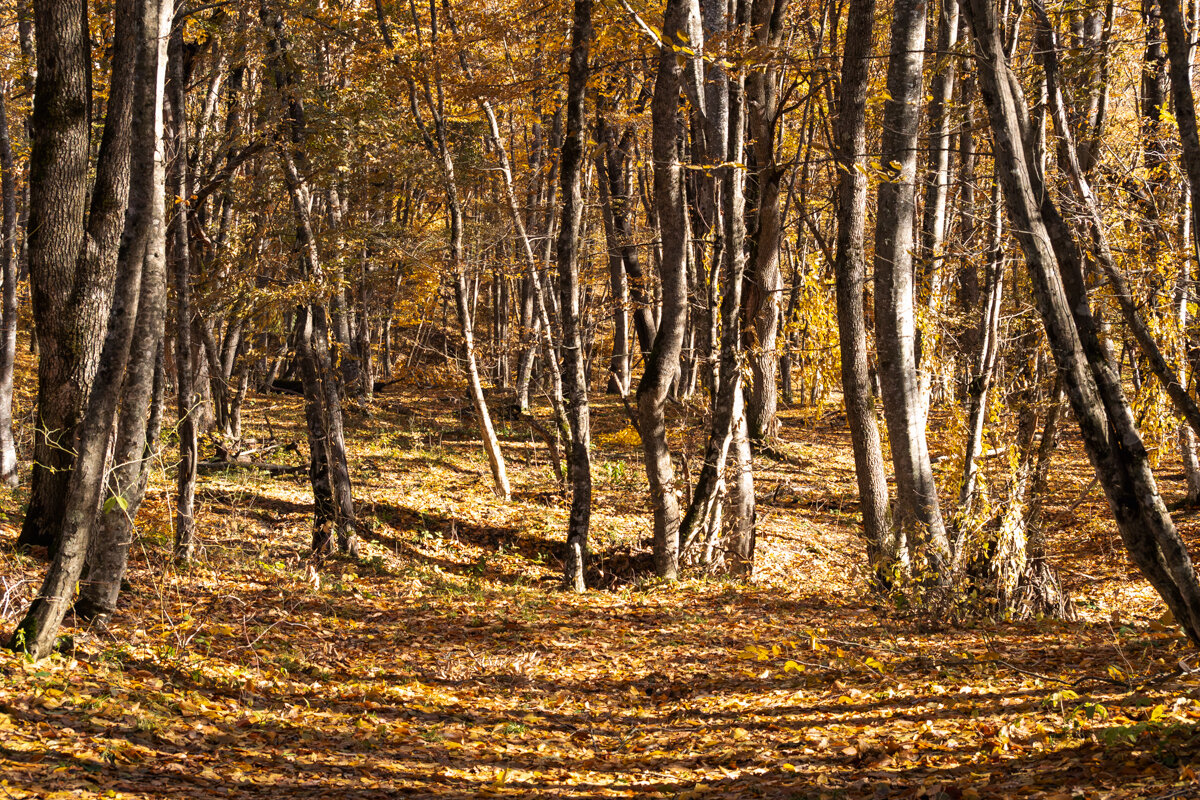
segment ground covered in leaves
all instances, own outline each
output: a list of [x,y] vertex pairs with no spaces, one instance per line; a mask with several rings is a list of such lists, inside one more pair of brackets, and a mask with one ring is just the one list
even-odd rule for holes
[[[366,538],[363,559],[309,563],[309,497],[303,476],[238,471],[203,477],[199,497],[203,553],[192,566],[170,564],[170,481],[161,474],[147,501],[124,607],[108,631],[71,628],[65,654],[38,663],[0,654],[0,797],[436,797],[1159,798],[1200,796],[1200,680],[1193,652],[1125,558],[1077,446],[1066,441],[1049,512],[1057,565],[1081,612],[1080,621],[1009,624],[983,618],[953,619],[887,602],[866,589],[847,431],[836,410],[786,412],[784,448],[758,463],[761,531],[758,568],[751,586],[709,578],[662,585],[639,573],[649,523],[637,440],[618,402],[598,401],[593,583],[605,587],[577,597],[556,588],[566,509],[541,444],[520,421],[500,422],[516,498],[498,503],[463,401],[447,389],[411,387],[349,411],[354,474]],[[24,494],[0,496],[0,611],[7,631],[36,588],[42,565],[11,553]],[[246,412],[255,435],[302,442],[299,405],[286,397],[259,397]],[[697,460],[699,420],[677,410],[672,443]],[[1168,500],[1182,489],[1168,464],[1162,472]],[[1200,527],[1191,511],[1176,515],[1189,537]]]

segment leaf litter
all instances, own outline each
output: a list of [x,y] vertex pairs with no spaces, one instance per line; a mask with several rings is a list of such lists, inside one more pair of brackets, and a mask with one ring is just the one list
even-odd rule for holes
[[[396,389],[383,396],[371,414],[352,412],[348,426],[365,547],[359,562],[336,558],[314,565],[307,554],[310,497],[302,477],[235,473],[204,477],[199,497],[204,549],[196,564],[182,569],[170,562],[170,481],[160,473],[143,509],[125,602],[109,629],[73,628],[63,653],[35,664],[11,654],[0,655],[0,797],[542,797],[1046,798],[1200,797],[1200,682],[1195,653],[1124,557],[1099,497],[1079,497],[1090,473],[1079,449],[1067,441],[1048,512],[1055,563],[1080,611],[1079,621],[943,620],[899,607],[867,589],[847,433],[836,417],[785,411],[788,458],[759,459],[760,539],[754,582],[694,578],[666,586],[645,572],[645,482],[637,441],[618,402],[597,400],[593,580],[607,587],[578,596],[557,589],[566,507],[541,444],[516,422],[501,428],[517,498],[507,505],[496,502],[470,421],[444,411],[452,399]],[[42,565],[7,548],[0,562],[8,627],[37,588]],[[277,435],[301,438],[295,401],[257,398],[246,414],[254,420],[270,413]],[[672,446],[695,455],[697,422],[684,417],[672,429]],[[7,545],[15,539],[21,496],[6,494],[0,528]],[[1181,529],[1195,542],[1195,512],[1176,513]]]

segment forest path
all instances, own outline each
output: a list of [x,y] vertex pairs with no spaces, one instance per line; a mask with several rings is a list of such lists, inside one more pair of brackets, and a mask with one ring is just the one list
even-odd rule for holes
[[[314,574],[305,557],[309,508],[304,479],[235,472],[204,479],[199,498],[205,554],[188,570],[169,565],[169,490],[164,480],[152,491],[124,612],[107,634],[76,629],[73,652],[35,665],[9,655],[0,660],[0,797],[511,797],[1091,798],[1200,796],[1196,721],[1200,719],[1200,678],[1170,674],[1192,650],[1171,627],[1160,624],[1154,596],[1130,573],[1096,495],[1081,498],[1089,474],[1068,440],[1050,511],[1057,561],[1083,613],[1078,623],[956,624],[883,604],[865,590],[862,545],[854,537],[853,475],[846,432],[834,413],[788,412],[784,461],[761,461],[761,554],[753,585],[702,579],[667,587],[635,574],[646,523],[643,472],[619,402],[598,401],[594,542],[606,589],[577,596],[558,591],[556,551],[566,520],[543,449],[520,422],[499,422],[514,479],[515,500],[501,505],[490,495],[486,466],[457,398],[423,393],[384,395],[371,413],[350,412],[356,484],[364,519],[372,521],[362,562],[331,559]],[[247,412],[254,432],[301,439],[295,400],[259,397]],[[4,554],[0,575],[29,581],[5,596],[12,607],[33,591],[39,564]],[[672,444],[695,454],[702,423],[679,417]],[[2,521],[5,541],[15,538],[16,513]]]

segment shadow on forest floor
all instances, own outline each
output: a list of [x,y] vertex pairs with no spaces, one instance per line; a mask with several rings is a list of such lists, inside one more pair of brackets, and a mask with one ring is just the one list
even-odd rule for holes
[[[725,798],[1196,798],[1200,678],[1175,667],[1194,650],[1158,619],[1161,609],[1120,555],[1106,548],[1111,531],[1090,496],[1050,536],[1085,616],[1080,623],[973,621],[961,624],[869,593],[862,570],[846,434],[818,421],[790,433],[804,445],[804,465],[771,461],[759,493],[789,487],[763,503],[755,584],[692,578],[669,586],[648,578],[643,543],[651,532],[643,482],[611,473],[593,517],[594,564],[615,572],[620,557],[635,561],[634,578],[580,596],[557,589],[567,499],[545,486],[545,469],[510,461],[514,500],[498,503],[468,443],[434,441],[426,431],[383,436],[422,408],[422,424],[440,424],[419,396],[389,392],[357,445],[364,539],[362,560],[334,557],[313,569],[303,556],[311,513],[302,480],[201,481],[202,526],[219,547],[200,565],[174,565],[167,542],[138,540],[130,576],[135,588],[108,631],[75,630],[75,656],[31,665],[11,655],[0,660],[0,770],[6,797],[277,797],[362,799],[398,797]],[[1057,521],[1085,487],[1079,454],[1070,450],[1047,516]],[[611,398],[597,398],[598,431],[622,430],[624,410]],[[0,565],[36,591],[36,564],[6,559]],[[147,513],[169,519],[166,480],[151,492]],[[613,453],[637,467],[636,448],[612,445]],[[1199,520],[1187,514],[1181,524],[1190,537]],[[670,435],[700,434],[677,423]]]

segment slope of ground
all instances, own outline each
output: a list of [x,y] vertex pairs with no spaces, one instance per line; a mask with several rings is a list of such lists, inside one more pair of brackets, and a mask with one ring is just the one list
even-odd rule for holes
[[[413,389],[383,395],[369,411],[351,409],[349,426],[366,547],[359,563],[335,558],[314,569],[307,558],[309,497],[303,477],[237,472],[203,478],[199,499],[203,553],[192,566],[169,563],[170,491],[161,479],[148,498],[123,611],[108,632],[74,629],[66,654],[36,664],[0,654],[0,794],[4,797],[436,797],[1158,798],[1198,796],[1200,688],[1191,646],[1159,618],[1163,610],[1124,557],[1084,462],[1068,441],[1049,511],[1058,565],[1082,613],[1079,623],[955,623],[889,606],[866,590],[847,433],[836,414],[787,412],[788,459],[760,463],[760,559],[752,586],[712,579],[661,585],[635,571],[648,524],[639,449],[618,402],[598,401],[594,578],[611,588],[577,597],[557,590],[558,550],[567,515],[543,447],[521,422],[500,425],[516,494],[512,503],[498,502],[462,401],[447,391]],[[0,612],[8,629],[38,584],[40,564],[10,553],[21,511],[19,493],[0,504]],[[257,397],[246,414],[260,437],[267,419],[279,440],[303,441],[295,400]],[[698,419],[679,413],[672,443],[696,458]]]

